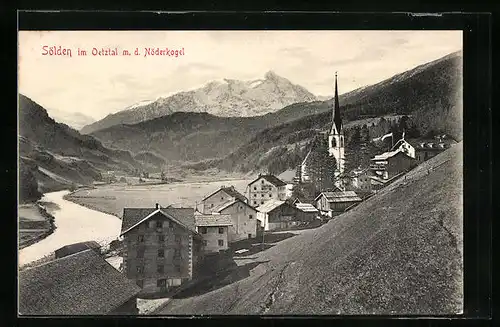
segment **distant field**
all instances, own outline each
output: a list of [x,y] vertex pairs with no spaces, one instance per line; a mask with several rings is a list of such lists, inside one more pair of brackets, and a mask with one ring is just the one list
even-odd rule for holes
[[130,186],[123,184],[100,186],[94,189],[83,189],[75,192],[70,196],[67,199],[95,210],[121,217],[125,207],[153,207],[157,202],[162,206],[170,205],[188,207],[194,207],[197,202],[201,202],[202,198],[222,186],[229,186],[233,185],[240,193],[245,193],[247,184],[254,179],[241,179],[237,180],[203,182],[181,183],[177,183],[158,185],[142,185]]

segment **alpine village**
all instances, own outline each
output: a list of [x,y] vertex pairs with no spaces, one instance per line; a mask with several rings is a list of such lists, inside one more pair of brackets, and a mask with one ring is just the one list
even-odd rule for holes
[[[461,148],[461,134],[436,122],[451,125],[453,106],[449,104],[450,90],[436,91],[443,84],[455,82],[442,80],[443,73],[454,80],[459,52],[418,67],[411,73],[341,97],[336,72],[332,100],[290,106],[296,111],[303,110],[298,119],[284,122],[278,127],[264,124],[263,130],[245,140],[253,143],[236,147],[234,151],[221,159],[200,160],[186,164],[190,171],[238,171],[256,162],[243,185],[222,178],[206,190],[194,182],[185,201],[183,191],[176,191],[179,199],[163,198],[160,186],[174,187],[183,180],[174,176],[175,169],[156,171],[150,169],[154,154],[124,174],[120,168],[101,170],[90,183],[69,181],[60,174],[51,174],[42,163],[64,162],[65,157],[78,155],[58,152],[32,135],[20,135],[22,191],[37,207],[50,220],[30,221],[27,204],[21,205],[19,221],[20,253],[27,253],[39,244],[49,244],[52,235],[65,227],[63,222],[54,224],[50,200],[41,192],[69,189],[63,200],[86,210],[96,210],[117,221],[116,237],[103,242],[97,231],[105,228],[103,219],[89,222],[95,232],[73,243],[59,244],[51,254],[37,257],[19,268],[19,311],[21,315],[140,315],[228,314],[333,313],[387,313],[418,309],[425,314],[437,310],[456,310],[451,300],[438,305],[427,295],[434,292],[452,298],[457,291],[452,285],[439,289],[439,282],[412,272],[401,265],[420,264],[414,247],[405,258],[395,263],[390,258],[412,244],[430,237],[431,229],[414,217],[412,222],[401,222],[408,210],[419,211],[419,217],[445,205],[445,211],[454,213],[431,190],[442,184],[441,194],[456,194],[456,176],[450,172]],[[79,138],[83,147],[89,145],[113,159],[119,156],[135,164],[141,158],[110,148],[109,133],[120,133],[116,126],[82,135],[49,118],[36,103],[21,95],[20,104],[30,117],[21,117],[23,124],[28,124],[32,115],[37,123],[50,119],[56,139],[61,132]],[[389,269],[387,284],[394,280],[389,300],[374,285],[361,295],[360,284],[370,280],[356,274],[382,274]],[[421,247],[422,255],[443,265],[450,258],[433,257],[436,244]],[[412,294],[412,299],[392,299],[397,292]],[[120,202],[120,196],[135,187],[134,196]],[[403,275],[413,280],[414,288],[401,284]],[[288,145],[272,133],[288,133]],[[409,108],[379,109],[393,106],[390,97],[399,98],[395,105]],[[165,116],[139,124],[162,124]],[[94,194],[112,187],[117,191],[111,195]],[[54,179],[65,186],[58,189],[49,188]],[[315,287],[324,284],[327,293],[320,295]],[[417,107],[430,98],[434,101],[425,108]],[[458,268],[447,272],[454,278],[460,274]],[[361,300],[359,305],[347,299],[353,295]],[[85,180],[86,168],[77,168]],[[379,284],[384,278],[377,276],[372,283]],[[115,144],[133,143],[123,138]],[[265,78],[278,78],[271,71]],[[205,152],[214,151],[208,142]],[[204,120],[213,120],[212,116],[200,116]],[[394,235],[406,235],[392,242]],[[351,256],[347,263],[340,256]],[[241,134],[246,125],[240,122]],[[257,155],[244,156],[253,150]],[[392,289],[398,285],[406,291]],[[308,298],[316,304],[306,305]],[[356,103],[354,97],[365,98]],[[312,104],[321,108],[314,112]],[[399,93],[388,90],[398,87]],[[438,240],[449,237],[439,234]]]

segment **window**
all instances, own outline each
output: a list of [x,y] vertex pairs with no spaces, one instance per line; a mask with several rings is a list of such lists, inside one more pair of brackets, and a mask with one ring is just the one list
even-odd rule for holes
[[164,242],[165,240],[165,235],[158,235],[158,241],[160,242]]
[[252,234],[248,234],[248,239],[251,239],[252,238]]
[[221,201],[224,200],[224,197],[221,197]]
[[207,244],[207,240],[203,240],[203,246],[207,246],[208,242]]
[[136,282],[137,285],[141,288],[143,288],[144,282],[142,279],[138,279]]
[[156,221],[153,220],[149,221],[149,226],[150,228],[154,228],[155,226],[155,222]]
[[269,194],[269,197],[272,197],[272,194]]
[[218,245],[220,246],[224,246],[224,241],[222,240],[218,240]]
[[264,197],[264,194],[261,194],[261,197]]
[[213,202],[210,207],[213,208],[214,206]]
[[257,188],[258,187],[254,186],[254,190],[257,190]]
[[159,220],[157,220],[156,223],[156,228],[162,228],[163,226],[163,221]]
[[145,249],[141,248],[137,250],[137,258],[142,258],[144,257]]
[[174,226],[173,222],[171,221],[169,221],[169,228],[173,228]]
[[144,242],[144,235],[138,235],[137,238],[138,242]]
[[264,180],[261,180],[261,184],[264,184]]
[[137,266],[136,269],[137,273],[143,273],[144,269],[143,266]]
[[176,271],[176,272],[180,273],[181,271],[181,267],[179,262],[177,262],[177,264],[176,262],[174,266]]
[[250,214],[249,217],[249,219],[253,219],[253,215]]
[[164,256],[164,249],[159,249],[158,252],[158,257],[163,258]]
[[261,201],[261,204],[264,204],[264,201]]
[[157,287],[161,287],[162,288],[166,287],[166,279],[158,279],[157,282]]
[[258,194],[254,193],[254,197],[257,197],[257,195]]
[[164,273],[164,265],[158,265],[157,268],[157,272],[160,273]]
[[200,233],[205,234],[207,234],[207,228],[205,227],[200,227],[199,229]]
[[180,256],[180,251],[179,249],[175,249],[174,255],[174,259],[180,259],[181,255]]
[[257,203],[258,202],[254,200],[253,204],[254,203],[255,206]]
[[180,243],[182,239],[180,235],[175,235],[175,241],[176,243]]
[[224,234],[224,228],[223,227],[219,227],[218,230],[219,234]]

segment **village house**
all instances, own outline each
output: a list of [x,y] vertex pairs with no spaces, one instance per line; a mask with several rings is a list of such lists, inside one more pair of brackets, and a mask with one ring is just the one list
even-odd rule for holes
[[228,187],[222,186],[222,187],[208,195],[202,199],[201,208],[199,205],[196,209],[202,213],[207,214],[214,212],[215,208],[219,207],[220,205],[225,204],[231,202],[235,200],[239,200],[242,202],[247,203],[247,199],[244,195],[239,192],[232,186]]
[[41,265],[20,271],[18,276],[19,286],[19,315],[113,315],[138,314],[137,303],[137,296],[141,289],[134,282],[129,280],[94,251],[90,249],[82,251],[51,261]]
[[433,139],[414,139],[404,140],[404,134],[402,138],[392,147],[391,151],[399,150],[405,153],[409,156],[415,159],[420,163],[429,159],[451,147],[451,146],[457,142],[450,138],[445,135],[440,135]]
[[301,218],[302,218],[298,209],[290,204],[284,201],[276,200],[269,200],[262,205],[257,208],[257,218],[265,231],[280,229],[285,229],[297,225]]
[[307,203],[303,203],[297,202],[293,205],[299,210],[299,220],[303,222],[310,222],[314,221],[319,214],[319,210],[311,204]]
[[262,205],[267,201],[274,200],[285,201],[287,192],[286,187],[287,184],[275,176],[269,174],[265,175],[259,174],[258,178],[248,184],[248,198],[249,204],[255,207]]
[[238,199],[233,199],[214,208],[212,212],[215,213],[225,215],[230,215],[233,224],[229,227],[228,239],[229,243],[241,240],[255,238],[257,231],[257,210],[249,204]]
[[124,243],[123,265],[125,275],[136,282],[142,289],[142,293],[154,293],[168,290],[192,279],[194,268],[202,256],[203,246],[203,237],[196,231],[194,209],[186,208],[162,208],[157,204],[155,208],[124,208],[121,232],[120,236],[123,237]]
[[196,213],[195,216],[196,231],[202,236],[203,241],[203,253],[212,253],[228,250],[228,228],[233,225],[230,215],[220,214],[210,214],[208,215]]
[[372,192],[372,179],[370,178],[372,175],[371,171],[367,168],[365,169],[357,169],[351,172],[350,177],[350,187],[348,187],[348,190],[358,191],[368,193]]
[[370,168],[373,174],[384,179],[389,179],[397,175],[409,170],[417,165],[417,161],[399,149],[398,150],[383,153],[372,158]]
[[55,257],[56,259],[60,258],[76,253],[86,250],[91,249],[97,253],[100,254],[101,247],[100,246],[97,242],[93,241],[86,241],[88,242],[84,242],[76,243],[64,246],[56,250],[55,251]]
[[320,211],[325,213],[331,216],[334,216],[343,212],[350,207],[362,201],[362,199],[353,191],[342,191],[340,192],[323,192],[317,196],[315,200],[317,204],[316,206]]

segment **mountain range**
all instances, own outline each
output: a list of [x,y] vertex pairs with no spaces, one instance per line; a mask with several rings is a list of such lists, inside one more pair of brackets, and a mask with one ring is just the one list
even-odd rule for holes
[[[249,171],[262,168],[268,158],[277,158],[298,146],[303,146],[319,131],[328,129],[331,119],[332,100],[294,103],[280,110],[259,116],[249,117],[219,117],[208,113],[178,112],[136,124],[122,124],[96,131],[91,134],[109,147],[128,150],[134,153],[148,151],[163,158],[168,162],[200,162],[193,165],[189,164],[185,167],[200,169],[209,168]],[[462,52],[457,52],[392,77],[381,82],[340,95],[341,110],[346,127],[352,122],[367,117],[380,117],[390,115],[414,115],[419,117],[423,132],[440,131],[453,132],[458,135],[462,133],[457,128],[459,120],[450,114],[450,109],[457,106],[456,100],[461,98]]]
[[103,119],[83,127],[80,132],[87,134],[113,126],[117,125],[138,123],[178,112],[203,112],[222,117],[245,117],[258,116],[276,111],[294,103],[316,101],[317,97],[301,86],[294,84],[270,70],[262,79],[243,81],[232,79],[225,79],[221,81],[213,81],[198,89],[182,92],[166,97],[161,97],[153,101],[144,101],[129,107],[124,110],[107,116]]

